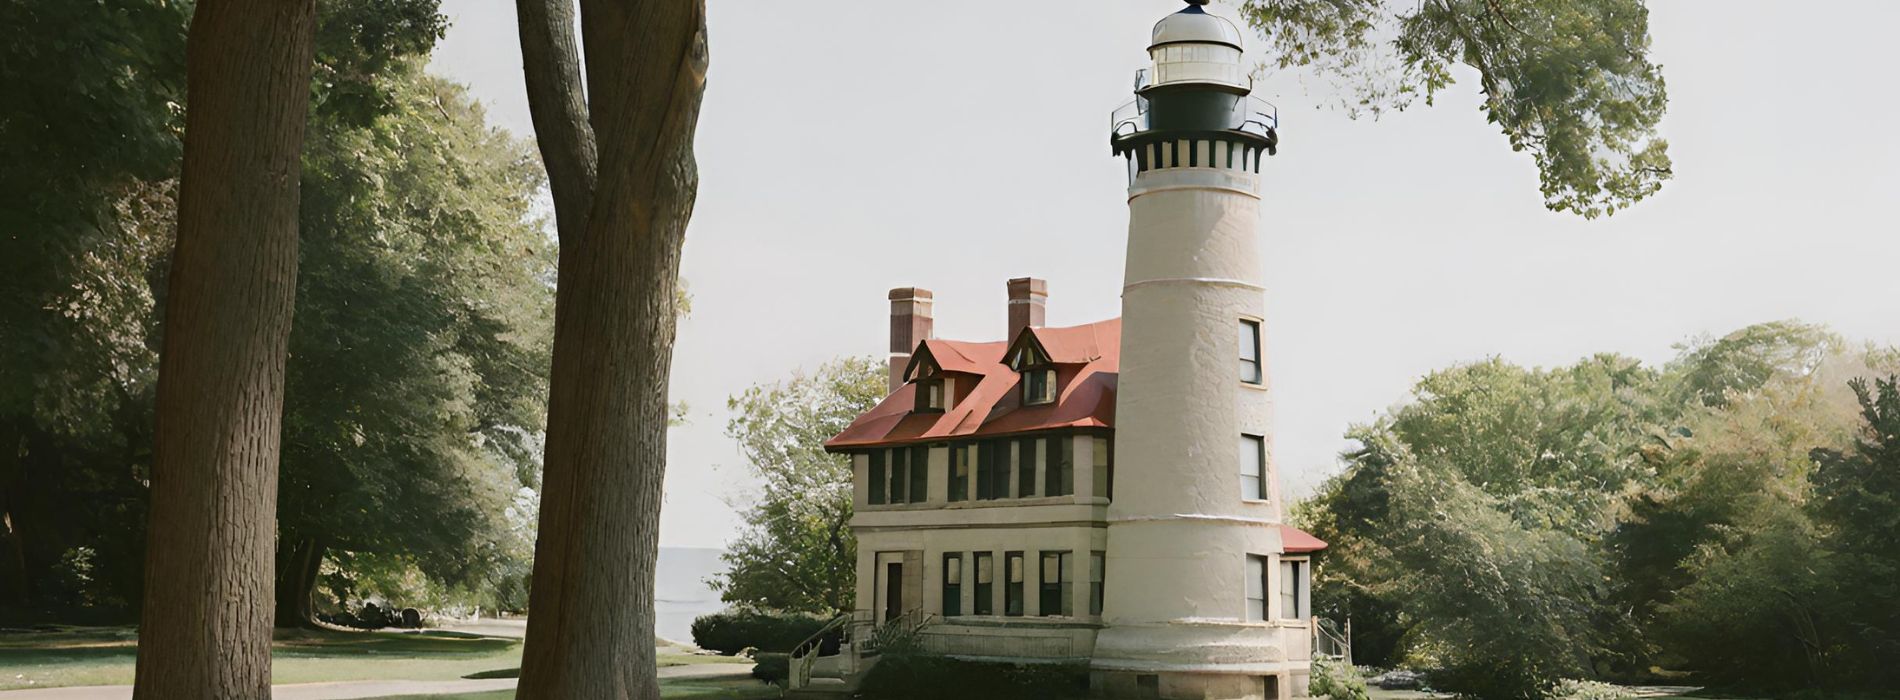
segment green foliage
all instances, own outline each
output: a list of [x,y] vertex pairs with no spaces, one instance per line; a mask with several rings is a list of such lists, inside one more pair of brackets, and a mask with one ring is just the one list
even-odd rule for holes
[[762,651],[788,653],[796,646],[818,632],[828,621],[824,619],[797,613],[781,613],[740,608],[701,616],[694,620],[691,629],[695,645],[701,648],[730,655],[747,648],[754,648]]
[[1312,696],[1326,696],[1336,700],[1368,700],[1369,696],[1366,681],[1354,667],[1341,661],[1316,656],[1311,665],[1311,669],[1308,694]]
[[[1822,682],[1821,665],[1840,670],[1859,648],[1883,649],[1880,636],[1854,636],[1887,624],[1878,614],[1843,615],[1854,608],[1881,610],[1891,592],[1844,600],[1852,570],[1885,571],[1852,562],[1830,519],[1807,505],[1831,472],[1850,492],[1885,493],[1872,458],[1843,468],[1837,449],[1853,443],[1855,402],[1847,383],[1882,355],[1850,353],[1839,339],[1819,327],[1783,322],[1751,326],[1722,338],[1691,343],[1661,371],[1610,355],[1551,370],[1529,370],[1492,360],[1436,372],[1419,381],[1409,401],[1349,435],[1359,446],[1346,454],[1347,469],[1293,511],[1296,522],[1332,544],[1317,572],[1315,609],[1320,615],[1353,618],[1357,659],[1374,664],[1408,663],[1432,668],[1435,686],[1485,698],[1540,698],[1561,678],[1637,677],[1653,666],[1693,669],[1712,681],[1798,687]],[[1891,517],[1885,501],[1870,497],[1859,511]],[[1850,586],[1854,592],[1893,590],[1870,579]],[[1846,688],[1865,682],[1834,676]],[[1870,424],[1883,414],[1863,408]]]
[[766,684],[783,685],[790,676],[790,653],[766,652],[757,654],[755,658],[757,662],[751,671],[750,676]]
[[402,557],[433,579],[452,586],[480,579],[497,581],[531,553],[525,488],[535,485],[552,313],[553,246],[529,211],[540,181],[529,147],[485,125],[480,109],[461,87],[425,75],[413,64],[385,78],[388,111],[363,128],[317,118],[306,148],[299,285],[288,372],[278,518],[284,540],[319,537],[334,549]]
[[884,365],[869,358],[844,358],[827,363],[812,374],[798,374],[787,381],[754,387],[728,401],[735,416],[728,424],[726,433],[737,441],[757,482],[745,504],[746,526],[722,557],[730,569],[712,582],[726,602],[753,607],[825,614],[847,612],[855,589],[856,545],[848,527],[852,513],[852,476],[849,458],[824,452],[823,442],[838,433],[885,396],[887,377]]
[[1656,131],[1668,103],[1660,68],[1651,62],[1647,7],[1642,0],[1427,0],[1417,3],[1391,3],[1380,0],[1244,0],[1240,14],[1266,38],[1280,68],[1309,67],[1340,82],[1350,96],[1344,102],[1353,115],[1405,109],[1421,98],[1429,105],[1452,81],[1452,66],[1465,66],[1477,72],[1488,120],[1500,128],[1515,151],[1529,151],[1538,166],[1546,207],[1592,218],[1624,208],[1656,192],[1672,173],[1666,143]]
[[967,661],[921,654],[884,655],[860,681],[859,697],[869,700],[965,700],[972,698],[1003,700],[1056,700],[1085,698],[1088,693],[1088,672],[1085,666],[1058,664],[1011,664]]

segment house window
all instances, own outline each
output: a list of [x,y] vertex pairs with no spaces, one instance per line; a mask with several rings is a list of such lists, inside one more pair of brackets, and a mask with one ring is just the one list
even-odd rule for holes
[[961,616],[962,565],[963,561],[962,553],[944,553],[943,558],[942,613],[944,617]]
[[926,446],[915,446],[910,448],[909,467],[909,502],[914,503],[922,503],[928,500],[929,476],[929,456],[930,448]]
[[1090,589],[1089,593],[1090,597],[1089,612],[1092,616],[1102,614],[1105,595],[1105,553],[1101,551],[1095,551],[1090,553]]
[[1024,582],[1025,574],[1024,567],[1024,552],[1007,552],[1004,589],[1005,597],[1005,616],[1022,616],[1024,612]]
[[1247,555],[1246,560],[1246,599],[1247,603],[1246,621],[1263,621],[1268,619],[1267,595],[1268,585],[1267,577],[1268,567],[1268,557],[1259,555]]
[[1239,446],[1239,467],[1243,500],[1266,500],[1265,461],[1266,457],[1264,436],[1242,434]]
[[1062,436],[1046,439],[1047,451],[1047,459],[1045,495],[1052,496],[1064,496],[1073,494],[1073,447],[1068,436]]
[[880,505],[886,503],[886,491],[885,450],[874,450],[868,454],[868,503],[872,505]]
[[1280,605],[1280,614],[1283,619],[1302,620],[1309,616],[1309,599],[1310,573],[1307,560],[1298,559],[1283,559],[1280,563],[1280,571],[1281,583],[1279,595]]
[[969,483],[971,454],[973,450],[971,445],[953,445],[951,449],[951,460],[947,499],[951,502],[959,502],[967,500],[969,492]]
[[915,411],[920,412],[942,412],[946,407],[944,382],[941,378],[918,381],[917,387]]
[[1056,397],[1056,374],[1054,369],[1034,369],[1023,372],[1023,404],[1028,405],[1039,405],[1053,403]]
[[1243,382],[1251,384],[1263,384],[1264,376],[1261,355],[1260,321],[1241,319],[1239,323],[1239,351],[1240,377]]
[[977,615],[994,615],[993,583],[994,579],[993,553],[988,552],[975,552],[973,556],[975,568],[975,581],[973,613]]
[[907,502],[908,492],[908,451],[902,447],[890,451],[889,503],[898,504]]
[[1092,439],[1092,470],[1093,496],[1112,499],[1113,479],[1112,442],[1108,437],[1097,436]]
[[1009,491],[1008,444],[1002,441],[989,440],[976,443],[978,452],[977,463],[977,490],[976,499],[981,500],[992,500],[1006,497]]
[[1039,450],[1035,438],[1023,438],[1016,441],[1017,490],[1016,495],[1019,499],[1036,496],[1036,488]]
[[1072,602],[1071,579],[1069,575],[1071,560],[1071,552],[1044,552],[1041,556],[1041,575],[1039,581],[1039,611],[1042,616],[1072,615]]

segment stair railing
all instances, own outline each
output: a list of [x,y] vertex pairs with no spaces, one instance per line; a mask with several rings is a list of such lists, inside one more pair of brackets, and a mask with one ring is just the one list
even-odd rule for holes
[[787,681],[787,689],[797,689],[806,687],[810,683],[812,671],[820,652],[824,646],[824,640],[831,634],[845,628],[851,620],[851,615],[846,614],[835,617],[813,634],[793,648],[790,657]]

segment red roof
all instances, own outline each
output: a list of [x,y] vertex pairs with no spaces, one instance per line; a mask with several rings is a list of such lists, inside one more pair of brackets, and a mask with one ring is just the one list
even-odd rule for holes
[[1290,554],[1315,552],[1327,548],[1328,544],[1314,536],[1299,529],[1286,525],[1279,525],[1282,541],[1283,551]]
[[[1120,318],[1080,326],[1024,329],[1056,365],[1058,394],[1054,404],[1022,406],[1019,374],[1004,363],[1004,355],[1014,343],[995,342],[981,343],[931,339],[922,342],[916,356],[928,355],[943,371],[956,377],[956,401],[944,413],[915,413],[915,384],[906,384],[824,444],[829,450],[943,440],[948,438],[1015,434],[1066,428],[1112,428],[1119,357]],[[974,388],[964,389],[968,380],[975,380]]]

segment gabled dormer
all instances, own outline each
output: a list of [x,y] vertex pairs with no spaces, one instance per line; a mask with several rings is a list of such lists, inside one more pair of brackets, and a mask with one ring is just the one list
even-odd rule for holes
[[915,404],[912,410],[918,413],[940,413],[949,409],[954,402],[955,379],[944,371],[941,365],[932,354],[928,342],[919,344],[904,375],[905,382],[915,386]]
[[1018,374],[1021,391],[1021,401],[1024,406],[1046,405],[1055,402],[1058,392],[1056,368],[1050,354],[1037,337],[1033,329],[1026,329],[1021,332],[1005,354],[1005,364]]

